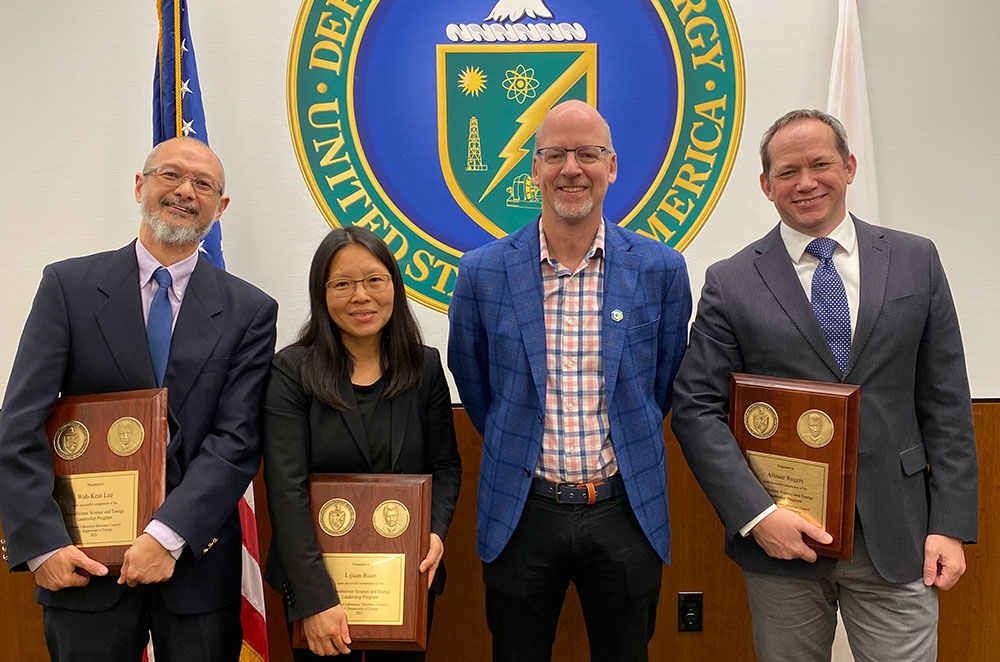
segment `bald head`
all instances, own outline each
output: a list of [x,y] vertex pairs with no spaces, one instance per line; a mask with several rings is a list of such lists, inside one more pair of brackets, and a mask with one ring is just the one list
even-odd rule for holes
[[580,100],[568,100],[553,107],[538,126],[535,135],[535,148],[549,146],[545,141],[545,135],[547,128],[556,125],[569,125],[577,123],[599,122],[603,127],[605,138],[603,144],[609,152],[613,152],[610,127],[607,122],[594,107]]
[[181,136],[168,139],[157,144],[150,152],[146,158],[143,167],[144,172],[157,167],[160,163],[161,152],[166,148],[176,145],[182,145],[194,147],[195,149],[203,150],[218,167],[218,181],[220,185],[221,192],[224,193],[225,187],[225,177],[224,168],[219,158],[209,146],[202,141],[195,138]]

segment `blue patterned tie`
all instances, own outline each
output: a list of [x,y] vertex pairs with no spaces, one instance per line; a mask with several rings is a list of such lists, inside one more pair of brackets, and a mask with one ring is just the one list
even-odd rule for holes
[[811,303],[815,314],[830,348],[840,367],[841,373],[845,371],[850,350],[851,334],[850,311],[843,282],[836,269],[832,257],[835,249],[838,245],[835,240],[825,237],[812,240],[806,248],[807,252],[819,259],[819,263],[813,275],[811,294]]
[[152,299],[149,310],[147,324],[147,339],[155,377],[158,387],[163,385],[170,348],[172,324],[172,313],[168,294],[172,280],[167,268],[159,267],[154,271],[153,276],[159,286]]

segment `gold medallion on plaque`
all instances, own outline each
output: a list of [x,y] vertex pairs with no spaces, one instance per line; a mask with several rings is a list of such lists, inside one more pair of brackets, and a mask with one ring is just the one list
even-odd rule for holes
[[53,446],[56,453],[64,460],[72,460],[81,456],[87,448],[89,443],[89,431],[83,423],[72,419],[58,428],[53,438]]
[[144,429],[142,423],[134,417],[122,417],[113,422],[108,431],[107,439],[110,450],[118,456],[125,457],[132,455],[141,447],[144,439]]
[[377,506],[373,514],[373,526],[380,535],[386,538],[394,538],[403,534],[407,529],[410,519],[409,511],[404,504],[396,500],[385,500]]
[[744,421],[746,429],[755,437],[759,439],[767,439],[774,435],[778,426],[778,417],[774,408],[770,405],[764,402],[755,402],[747,407],[744,414]]
[[321,507],[318,518],[321,529],[328,535],[338,537],[347,534],[354,526],[356,519],[356,511],[350,502],[342,498],[335,498],[329,500]]
[[821,448],[830,443],[834,434],[834,425],[829,415],[819,409],[809,409],[799,416],[796,427],[797,433],[801,441],[812,448]]

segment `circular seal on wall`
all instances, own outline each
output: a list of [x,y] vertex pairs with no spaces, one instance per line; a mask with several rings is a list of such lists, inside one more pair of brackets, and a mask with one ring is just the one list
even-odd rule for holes
[[59,427],[53,438],[53,447],[57,455],[64,460],[73,460],[81,456],[86,450],[89,444],[89,431],[83,423],[72,419]]
[[818,409],[809,409],[800,415],[796,424],[797,433],[801,441],[812,448],[821,448],[829,444],[833,437],[835,429],[834,423],[827,413]]
[[121,417],[110,426],[107,437],[109,449],[115,454],[122,457],[129,456],[138,451],[144,441],[144,428],[141,422],[133,417]]
[[409,511],[402,502],[395,500],[387,500],[380,503],[376,508],[373,514],[373,526],[380,535],[386,538],[395,538],[403,534],[408,527],[410,519]]
[[338,537],[347,534],[354,526],[356,519],[356,511],[350,502],[342,498],[329,499],[321,508],[318,519],[321,528],[327,535]]
[[292,141],[304,180],[330,226],[363,225],[382,237],[399,259],[409,297],[434,309],[446,311],[462,253],[525,226],[540,214],[541,194],[531,175],[534,134],[550,107],[573,98],[596,106],[612,127],[620,175],[603,202],[607,219],[681,250],[692,241],[717,203],[735,160],[744,114],[744,66],[735,20],[727,0],[656,0],[590,3],[557,0],[447,0],[390,3],[375,0],[303,0],[293,32],[287,70],[287,105]]
[[744,414],[744,423],[747,430],[750,434],[759,439],[767,439],[774,435],[778,426],[778,417],[776,412],[772,406],[763,402],[756,402],[747,407]]

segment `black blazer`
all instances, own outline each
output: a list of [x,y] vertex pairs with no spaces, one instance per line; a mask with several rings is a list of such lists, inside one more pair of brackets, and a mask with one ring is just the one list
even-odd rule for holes
[[[167,452],[167,497],[154,516],[182,536],[187,543],[170,580],[160,586],[164,602],[175,613],[199,613],[238,603],[241,595],[241,534],[237,503],[259,466],[259,405],[275,341],[276,302],[260,290],[198,258],[176,320],[165,379],[171,422],[171,437]],[[53,494],[53,476],[49,442],[44,426],[57,396],[156,388],[145,332],[138,282],[138,270],[134,243],[117,250],[59,262],[46,267],[21,338],[0,417],[0,506],[12,570],[24,570],[29,559],[71,543]],[[83,611],[105,610],[114,604],[125,589],[114,577],[92,578],[88,586],[51,592],[38,587],[35,598],[43,605]]]
[[[310,473],[369,473],[373,471],[360,414],[356,407],[341,412],[304,393],[301,380],[301,367],[307,349],[292,346],[278,353],[273,361],[263,409],[264,470],[273,535],[265,573],[266,580],[286,597],[288,619],[294,622],[339,604],[339,599],[325,569],[315,535],[309,505],[307,480]],[[458,497],[461,478],[461,462],[456,442],[450,396],[437,349],[424,347],[424,367],[419,383],[391,401],[391,463],[394,473],[432,473],[431,531],[445,539]],[[432,588],[438,594],[443,588],[445,576],[443,564],[438,569]],[[353,388],[347,379],[341,386],[341,394],[350,405],[354,403]]]

